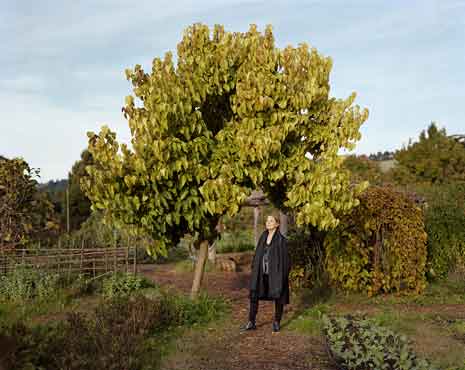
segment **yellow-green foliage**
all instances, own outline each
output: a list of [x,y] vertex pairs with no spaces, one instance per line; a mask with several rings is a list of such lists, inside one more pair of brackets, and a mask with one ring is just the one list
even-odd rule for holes
[[154,58],[150,73],[144,72],[139,64],[125,74],[134,86],[134,96],[128,96],[123,111],[128,119],[132,137],[132,148],[117,143],[115,133],[105,126],[98,135],[89,132],[89,150],[96,163],[88,168],[89,177],[81,183],[94,208],[105,210],[108,217],[139,226],[149,232],[158,243],[153,252],[165,253],[167,245],[173,245],[186,233],[199,234],[199,240],[213,240],[217,222],[222,215],[234,216],[253,189],[262,188],[277,208],[295,210],[297,224],[312,224],[327,229],[338,225],[337,214],[349,211],[357,202],[356,195],[361,192],[365,184],[350,188],[349,173],[341,168],[342,160],[337,154],[341,147],[352,149],[361,136],[359,130],[369,113],[353,105],[355,93],[343,101],[329,96],[329,75],[332,63],[330,58],[324,57],[306,44],[282,49],[276,48],[271,27],[260,33],[254,25],[245,33],[226,32],[222,26],[215,26],[213,32],[206,25],[196,24],[185,30],[182,40],[177,47],[177,65],[173,63],[172,53],[166,53],[164,59]]
[[397,192],[390,188],[376,187],[371,187],[360,197],[360,205],[354,209],[350,215],[345,216],[338,227],[329,233],[325,241],[327,270],[332,280],[346,290],[366,291],[370,296],[379,292],[398,291],[402,289],[412,290],[418,293],[425,288],[426,236],[424,226],[422,210],[404,194]]

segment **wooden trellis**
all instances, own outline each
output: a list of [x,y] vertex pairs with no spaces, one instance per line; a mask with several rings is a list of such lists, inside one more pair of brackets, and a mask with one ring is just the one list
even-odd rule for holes
[[73,248],[69,249],[55,248],[19,249],[0,249],[0,275],[8,273],[20,268],[31,268],[59,273],[78,273],[89,274],[95,276],[111,271],[123,271],[137,273],[137,249],[128,247],[115,247],[113,248]]

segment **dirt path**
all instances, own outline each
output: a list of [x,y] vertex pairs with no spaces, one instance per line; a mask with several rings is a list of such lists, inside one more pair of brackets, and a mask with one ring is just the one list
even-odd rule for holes
[[[335,369],[329,365],[322,339],[304,335],[288,330],[286,326],[293,315],[297,314],[296,309],[292,304],[286,305],[281,327],[281,332],[273,334],[271,329],[273,314],[273,302],[260,302],[259,311],[257,317],[257,330],[249,332],[240,332],[240,327],[246,323],[248,312],[248,288],[249,272],[228,273],[210,272],[205,275],[202,285],[210,294],[224,297],[232,303],[232,315],[227,321],[217,325],[213,325],[204,331],[190,330],[176,345],[175,355],[168,357],[162,367],[165,370],[298,370]],[[172,270],[172,265],[153,265],[149,266],[141,266],[141,273],[159,284],[174,287],[186,293],[190,291],[192,280],[192,273],[177,273]]]

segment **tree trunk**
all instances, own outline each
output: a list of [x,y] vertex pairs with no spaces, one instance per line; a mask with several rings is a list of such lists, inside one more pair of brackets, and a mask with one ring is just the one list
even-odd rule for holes
[[205,263],[207,259],[208,253],[208,247],[209,243],[207,240],[203,240],[200,244],[200,248],[197,259],[195,268],[194,277],[193,283],[191,291],[191,299],[197,298],[199,293],[204,273]]
[[260,208],[259,206],[255,206],[254,209],[254,233],[255,247],[258,243],[258,241],[260,236],[260,232],[258,228],[259,218],[260,212]]
[[288,216],[284,213],[280,211],[279,213],[280,217],[280,231],[283,236],[287,236],[288,230]]
[[208,259],[214,266],[216,262],[216,251],[217,239],[216,241],[212,243],[213,244],[209,246],[208,255]]

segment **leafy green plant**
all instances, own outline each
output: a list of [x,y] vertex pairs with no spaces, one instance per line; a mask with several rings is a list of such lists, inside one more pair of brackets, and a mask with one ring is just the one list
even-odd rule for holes
[[35,283],[35,292],[38,299],[46,299],[54,295],[59,287],[59,275],[55,273],[39,273],[38,275],[39,277]]
[[19,268],[10,273],[0,277],[0,299],[13,301],[17,302],[24,301],[35,298],[42,299],[47,299],[54,295],[59,287],[59,275],[42,271],[38,271],[26,268]]
[[153,286],[150,282],[145,279],[131,273],[124,273],[119,272],[111,274],[110,278],[106,278],[103,282],[102,288],[102,292],[105,297],[110,298],[120,296],[124,296],[129,295],[138,291],[143,288]]
[[80,296],[93,293],[98,289],[100,282],[96,280],[91,280],[84,274],[80,273],[73,276],[71,280],[65,283],[72,289],[75,296]]
[[335,317],[331,318],[325,315],[323,317],[323,328],[330,356],[339,368],[350,370],[382,369],[389,370],[433,370],[433,367],[426,360],[418,358],[416,354],[412,351],[406,337],[397,334],[386,328],[377,325],[374,321],[364,318],[356,318],[349,315],[342,317]]
[[[203,324],[218,318],[227,310],[227,304],[223,299],[210,297],[204,293],[201,293],[195,300],[191,300],[183,296],[175,296],[174,304],[180,314],[180,323],[183,325],[190,325]],[[169,296],[165,295],[165,299],[169,299]]]

